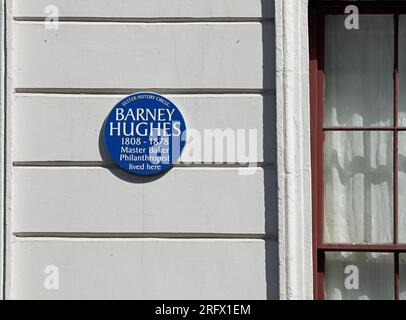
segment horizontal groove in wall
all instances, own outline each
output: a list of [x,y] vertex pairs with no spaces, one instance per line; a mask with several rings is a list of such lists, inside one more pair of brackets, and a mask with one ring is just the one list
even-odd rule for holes
[[[58,21],[61,22],[95,23],[211,23],[209,22],[218,23],[236,23],[243,22],[241,23],[252,22],[256,23],[261,22],[274,22],[275,18],[270,17],[202,17],[133,17],[72,17],[64,16],[66,17],[59,17]],[[14,21],[21,22],[43,22],[43,24],[48,17],[29,17],[20,16],[14,17]]]
[[[116,94],[118,93],[108,94],[109,93],[101,94],[93,93],[93,94],[69,93],[43,93],[39,92],[35,93],[31,92],[25,93],[27,92],[14,92],[15,97],[53,97],[57,98],[61,97],[70,98],[80,98],[88,96],[94,98],[121,98],[126,97],[126,94]],[[241,97],[254,97],[262,95],[262,93],[192,93],[194,94],[186,93],[174,93],[170,94],[173,97],[189,97],[189,96],[206,98],[222,96],[225,97],[232,97],[236,98]],[[266,93],[264,94],[270,95],[274,95],[274,91],[270,90],[272,94]]]
[[213,233],[209,234],[195,233],[90,233],[77,233],[39,232],[17,232],[12,234],[17,238],[28,240],[33,239],[43,239],[45,238],[54,240],[63,239],[186,239],[219,239],[217,240],[226,239],[224,240],[233,239],[250,239],[263,240],[278,241],[276,234],[229,234]]
[[[85,161],[81,162],[77,161],[25,161],[27,162],[20,161],[16,161],[12,163],[14,167],[99,167],[113,169],[120,169],[116,164],[112,162],[96,161]],[[261,162],[259,163],[240,164],[236,163],[229,164],[227,163],[209,163],[195,164],[177,163],[172,166],[175,168],[260,168],[275,169],[276,165],[273,163],[265,163]]]
[[242,89],[212,88],[189,88],[185,89],[165,88],[15,88],[15,94],[71,94],[104,95],[127,94],[131,94],[135,92],[154,92],[162,94],[187,94],[189,95],[200,94],[198,95],[207,94],[276,94],[274,89]]
[[76,161],[29,161],[25,162],[21,161],[16,161],[12,163],[14,167],[99,167],[115,169],[116,168],[120,168],[116,164],[112,162],[96,161],[82,161],[84,162]]

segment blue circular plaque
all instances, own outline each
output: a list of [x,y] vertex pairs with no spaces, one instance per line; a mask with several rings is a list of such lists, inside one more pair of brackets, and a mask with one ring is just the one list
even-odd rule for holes
[[153,175],[170,169],[174,163],[178,160],[185,145],[185,140],[186,126],[182,115],[176,105],[166,98],[155,93],[147,92],[140,92],[129,96],[120,101],[109,114],[105,123],[104,133],[106,146],[111,156],[115,163],[125,170],[132,173],[142,175]]

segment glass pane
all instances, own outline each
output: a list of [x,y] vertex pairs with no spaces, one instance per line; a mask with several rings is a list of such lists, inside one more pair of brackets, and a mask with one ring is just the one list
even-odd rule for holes
[[394,21],[392,15],[360,15],[360,29],[346,29],[344,24],[346,16],[337,15],[333,16],[326,16],[325,27],[325,126],[378,126],[392,125],[394,108],[393,103],[393,72],[394,50]]
[[405,255],[404,253],[399,255],[400,266],[399,269],[400,289],[400,299],[402,300],[406,300],[406,253]]
[[394,299],[394,259],[393,254],[389,253],[355,252],[334,252],[326,253],[325,276],[325,297],[329,300],[390,300]]
[[392,132],[368,131],[340,131],[338,132],[325,132],[324,161],[324,241],[340,243],[393,243],[393,136]]
[[399,95],[399,125],[406,126],[406,15],[400,15],[399,20],[399,52],[398,56],[399,62],[399,81],[398,85]]
[[398,136],[398,237],[400,243],[406,243],[406,132],[399,131]]

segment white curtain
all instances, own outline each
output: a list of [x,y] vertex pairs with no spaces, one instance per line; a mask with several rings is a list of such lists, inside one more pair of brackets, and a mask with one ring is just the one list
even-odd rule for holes
[[324,219],[324,241],[336,243],[393,243],[393,144],[392,133],[369,131],[365,132],[357,131],[353,132],[327,132],[325,136],[325,171],[324,176],[325,180]]
[[326,275],[325,288],[326,298],[333,300],[392,300],[394,297],[394,256],[390,253],[350,252],[339,253],[334,252],[332,253],[326,253],[326,260],[325,271]]
[[[325,133],[324,156],[324,216],[324,241],[336,243],[393,243],[393,134],[389,131],[336,131]],[[393,126],[394,102],[393,96],[394,18],[390,15],[360,15],[360,29],[346,30],[344,21],[346,16],[327,16],[325,34],[325,126]],[[392,299],[394,290],[393,263],[393,254],[363,253],[328,253],[326,257],[326,275],[325,286],[327,299]],[[350,274],[344,274],[347,265],[353,265],[359,269],[359,289],[345,287],[345,280]]]
[[[325,242],[360,243],[389,243],[393,241],[393,136],[390,131],[338,131],[325,133]],[[394,21],[392,15],[361,15],[359,29],[346,30],[344,21],[346,16],[326,16],[325,61],[325,126],[393,126],[393,79]]]
[[325,28],[325,126],[384,126],[393,124],[393,75],[394,41],[394,18],[390,15],[361,15],[359,29],[353,29],[349,30],[345,28],[345,16],[326,16]]

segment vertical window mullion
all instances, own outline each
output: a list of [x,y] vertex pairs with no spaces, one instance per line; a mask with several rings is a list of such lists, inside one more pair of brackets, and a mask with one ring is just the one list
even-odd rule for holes
[[[310,51],[310,62],[309,66],[310,70],[310,83],[313,89],[310,91],[311,107],[311,144],[312,152],[311,156],[312,162],[312,190],[318,190],[319,176],[321,174],[318,169],[319,151],[320,143],[318,139],[318,114],[319,110],[318,95],[318,63],[319,59],[318,36],[320,29],[318,15],[318,11],[314,8],[309,11],[309,27],[313,32],[309,33]],[[313,215],[312,213],[313,237],[313,275],[314,283],[313,294],[315,299],[319,299],[318,282],[318,272],[319,250],[318,227],[319,229],[318,214],[317,208],[319,193],[313,191],[312,196]]]
[[325,40],[325,15],[320,13],[318,20],[319,29],[318,38],[318,69],[317,73],[318,83],[318,94],[317,101],[318,99],[317,130],[317,138],[318,144],[317,153],[318,151],[317,159],[318,157],[317,169],[319,173],[317,191],[319,195],[317,204],[318,218],[318,245],[320,246],[324,241],[324,138],[325,138],[323,129],[324,123],[324,94],[325,90],[324,85],[324,70]]
[[399,19],[399,15],[395,14],[394,17],[394,26],[395,30],[394,35],[394,81],[394,134],[394,149],[393,147],[394,155],[394,188],[393,186],[394,192],[393,198],[394,200],[394,243],[398,245],[398,108],[398,46],[398,41]]
[[[325,40],[325,14],[320,14],[318,21],[319,28],[318,33],[318,67],[318,104],[317,127],[318,153],[317,157],[318,159],[317,170],[319,170],[317,191],[318,195],[317,206],[318,204],[317,213],[317,221],[318,227],[317,231],[318,245],[319,247],[324,241],[324,138],[325,138],[323,129],[324,123],[324,70]],[[318,281],[317,280],[318,299],[324,300],[325,296],[324,282],[325,280],[325,252],[321,249],[318,255],[318,271],[317,275]]]

